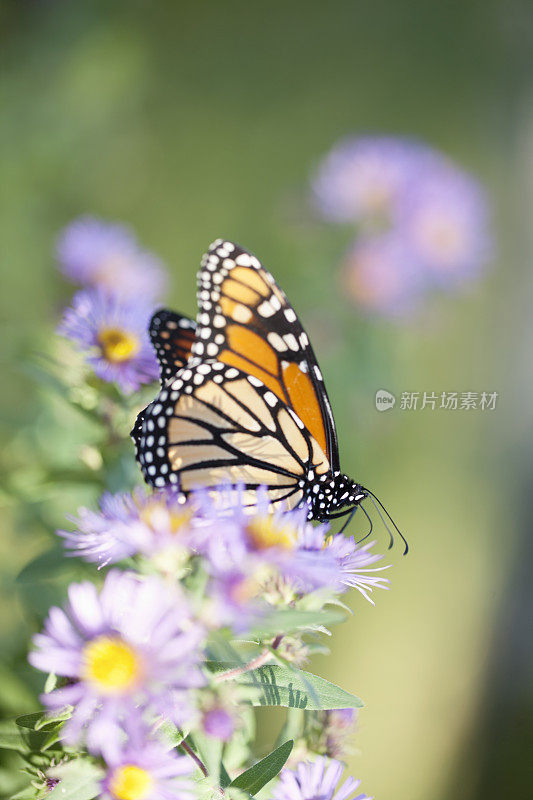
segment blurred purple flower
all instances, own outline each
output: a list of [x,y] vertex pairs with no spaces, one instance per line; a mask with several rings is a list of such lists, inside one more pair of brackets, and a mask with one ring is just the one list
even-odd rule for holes
[[312,762],[303,762],[297,765],[296,770],[283,769],[280,775],[280,779],[272,794],[272,800],[373,800],[365,794],[354,794],[362,782],[351,777],[347,778],[341,787],[340,784],[344,767],[336,760],[321,757]]
[[386,234],[381,236],[363,238],[355,242],[344,262],[341,273],[341,283],[348,297],[359,306],[369,311],[395,317],[402,317],[412,311],[420,300],[428,282],[413,252],[406,247],[405,240],[394,234]]
[[177,755],[174,750],[170,750],[154,738],[140,719],[129,719],[126,728],[127,738],[119,743],[115,751],[106,755],[107,773],[102,783],[101,790],[101,800],[191,800],[195,795],[193,782],[190,777],[193,770],[192,762],[186,757]]
[[144,297],[147,301],[155,301],[166,287],[167,277],[164,268],[156,257],[141,249],[132,231],[126,227],[86,216],[73,221],[62,231],[57,244],[57,256],[61,271],[74,282],[86,287],[101,288],[124,298]]
[[59,333],[75,342],[86,355],[86,359],[98,377],[105,381],[117,384],[125,394],[139,389],[140,385],[150,383],[158,378],[159,372],[156,358],[147,333],[150,316],[153,309],[142,301],[121,302],[117,297],[101,290],[87,290],[78,292],[74,297],[71,306],[65,310],[63,319],[58,329]]
[[138,489],[131,493],[110,494],[106,492],[100,499],[98,512],[84,507],[78,510],[78,517],[68,518],[77,527],[75,532],[61,530],[57,533],[64,538],[71,555],[77,555],[89,561],[104,566],[138,554],[150,557],[160,555],[170,558],[174,566],[176,561],[172,556],[187,558],[190,553],[189,542],[192,511],[182,494],[174,491],[157,491],[150,493],[144,489]]
[[447,287],[477,276],[490,257],[492,249],[487,198],[478,182],[443,159],[413,181],[398,204],[395,220],[397,235],[401,235],[408,249],[415,254],[418,265],[427,271],[428,279]]
[[353,735],[358,713],[357,709],[338,709],[324,712],[323,727],[325,743],[324,741],[325,754],[332,758],[343,760],[349,751],[349,742]]
[[202,727],[204,732],[210,737],[219,739],[223,741],[229,741],[235,732],[236,724],[234,717],[229,711],[222,707],[216,708],[216,707],[205,711],[202,717]]
[[312,191],[319,213],[329,221],[358,223],[362,236],[354,244],[343,265],[342,282],[347,294],[356,304],[370,311],[396,317],[411,313],[429,290],[436,288],[455,288],[462,282],[477,276],[490,257],[492,250],[488,199],[480,184],[437,151],[415,140],[398,137],[380,136],[354,138],[341,141],[324,159],[312,183]]
[[345,139],[335,146],[322,161],[312,182],[312,191],[318,210],[325,219],[334,222],[359,222],[377,218],[387,220],[417,167],[417,162],[428,158],[429,149],[416,141],[389,136],[366,136]]
[[225,569],[213,569],[211,561],[210,576],[204,599],[203,618],[207,627],[214,629],[225,627],[231,628],[235,633],[244,634],[269,610],[262,592],[265,576],[256,564],[252,566],[258,570],[255,574],[246,571],[243,564],[241,568]]
[[48,708],[58,709],[68,705],[73,706],[73,714],[63,730],[65,741],[76,744],[86,732],[87,744],[91,752],[113,752],[120,735],[120,726],[137,706],[157,715],[161,713],[180,726],[193,712],[190,691],[204,684],[200,665],[203,631],[197,623],[193,623],[187,603],[176,587],[170,588],[157,577],[144,579],[133,573],[112,571],[107,576],[100,594],[91,582],[69,585],[67,609],[51,608],[42,633],[34,637],[35,649],[28,658],[35,668],[67,678],[69,683],[40,698]]

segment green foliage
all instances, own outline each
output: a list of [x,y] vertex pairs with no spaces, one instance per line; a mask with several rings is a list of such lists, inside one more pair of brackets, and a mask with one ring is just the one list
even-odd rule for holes
[[15,721],[18,726],[32,730],[38,731],[44,729],[60,726],[65,721],[70,718],[72,711],[72,707],[68,707],[60,711],[54,713],[41,711],[19,716]]
[[285,634],[305,630],[322,631],[327,630],[327,626],[343,622],[347,615],[338,610],[328,609],[311,611],[296,609],[283,609],[277,610],[267,617],[259,621],[252,632],[262,638],[276,635],[281,631]]
[[91,800],[100,794],[100,781],[103,776],[103,770],[91,760],[79,757],[74,760],[59,766],[49,771],[50,776],[60,779],[60,783],[49,793],[48,797],[53,800]]
[[299,669],[282,667],[274,665],[267,665],[245,673],[237,679],[240,684],[258,690],[260,698],[253,704],[261,706],[281,706],[311,710],[325,710],[349,708],[361,708],[364,704],[359,698],[325,679]]
[[256,764],[241,774],[232,781],[232,786],[243,790],[252,796],[256,794],[267,784],[276,777],[283,767],[290,755],[293,748],[293,741],[291,740],[286,742]]
[[52,749],[59,751],[60,747],[53,747],[58,744],[60,730],[65,720],[70,716],[70,711],[49,717],[43,711],[17,717],[15,720],[0,721],[0,748],[4,749],[13,750],[25,755],[39,754]]

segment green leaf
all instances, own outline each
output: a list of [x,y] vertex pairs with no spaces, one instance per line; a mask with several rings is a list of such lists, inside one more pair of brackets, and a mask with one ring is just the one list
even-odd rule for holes
[[70,706],[55,713],[46,712],[42,711],[18,716],[15,721],[18,726],[37,731],[42,730],[50,731],[60,726],[65,721],[71,717],[72,713],[72,707]]
[[220,765],[220,785],[222,789],[228,787],[231,783],[231,779],[226,770],[222,762]]
[[[214,663],[218,662],[222,663],[226,663],[230,662],[234,665],[244,665],[249,659],[243,659],[242,655],[238,652],[226,638],[218,632],[213,632],[209,637],[207,649],[206,649],[208,660]],[[259,653],[260,649],[255,641],[253,642],[255,651]]]
[[52,800],[91,800],[100,794],[100,781],[103,776],[102,769],[86,759],[79,758],[48,771],[49,775],[58,778],[61,782],[46,796]]
[[243,674],[236,679],[239,684],[259,690],[258,699],[253,701],[253,705],[266,706],[281,706],[311,710],[326,710],[363,707],[363,703],[359,698],[334,684],[322,678],[302,670],[286,668],[274,665],[267,665]]
[[15,579],[17,583],[31,583],[55,577],[59,573],[72,568],[72,564],[65,560],[65,551],[62,544],[54,544],[54,546],[39,554],[23,567]]
[[15,720],[15,722],[19,727],[26,728],[32,730],[36,730],[36,724],[41,721],[43,716],[44,716],[44,712],[40,711],[41,712],[37,712],[18,716]]
[[241,774],[230,785],[247,792],[253,796],[259,792],[263,787],[278,775],[288,759],[293,748],[293,741],[289,740],[275,750],[252,767]]
[[22,727],[14,720],[0,722],[0,748],[18,751],[23,754],[34,753],[38,753],[49,748],[58,741],[58,729],[37,731]]
[[346,619],[346,615],[338,610],[330,609],[319,611],[306,611],[294,609],[283,609],[257,622],[257,625],[253,628],[252,633],[262,638],[266,636],[282,633],[286,634],[303,629],[317,630],[327,626],[342,622]]
[[34,584],[39,584],[44,581],[56,580],[60,577],[70,579],[83,578],[90,573],[90,567],[83,561],[70,557],[66,557],[65,549],[62,543],[57,543],[47,550],[39,554],[24,566],[15,578],[16,583],[25,587],[34,588]]

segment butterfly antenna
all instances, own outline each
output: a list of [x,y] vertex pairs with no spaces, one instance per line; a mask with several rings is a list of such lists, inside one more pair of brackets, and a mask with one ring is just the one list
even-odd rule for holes
[[404,555],[408,554],[409,548],[407,541],[392,518],[390,514],[376,495],[367,489],[365,490],[387,530],[390,537],[389,549],[391,549],[394,543],[394,535],[389,526],[385,518],[381,512],[383,511],[385,515],[402,540],[405,546],[403,554]]
[[356,506],[350,511],[349,515],[344,523],[340,529],[338,533],[340,534],[344,533],[345,530],[350,523],[354,516],[356,511],[357,511],[357,506]]
[[373,530],[373,524],[372,520],[370,516],[364,507],[361,504],[361,508],[363,512],[367,518],[369,522],[370,527],[366,535],[360,539],[358,540],[357,544],[359,544],[368,538],[371,534]]

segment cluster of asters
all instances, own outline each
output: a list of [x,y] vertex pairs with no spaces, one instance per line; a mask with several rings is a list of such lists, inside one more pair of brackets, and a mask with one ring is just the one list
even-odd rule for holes
[[90,217],[82,217],[72,222],[63,232],[58,241],[57,254],[60,269],[67,278],[81,287],[64,313],[58,332],[74,343],[83,354],[90,368],[98,378],[117,385],[122,393],[128,394],[158,378],[158,365],[147,333],[149,320],[167,283],[167,274],[160,261],[152,254],[142,248],[131,231],[127,227]]
[[[42,632],[36,635],[30,661],[37,668],[58,677],[57,686],[42,696],[43,705],[53,713],[69,707],[71,714],[60,734],[68,747],[87,752],[103,765],[101,797],[113,800],[183,800],[198,796],[197,762],[168,742],[168,726],[227,742],[236,734],[247,699],[232,679],[236,670],[212,674],[207,668],[210,636],[225,630],[231,638],[251,639],[263,620],[278,609],[305,607],[319,609],[354,586],[369,602],[374,588],[389,588],[371,544],[362,544],[342,534],[329,534],[327,526],[308,523],[305,510],[269,512],[265,494],[253,514],[245,513],[240,487],[222,488],[213,497],[201,490],[187,498],[175,492],[137,490],[130,494],[104,495],[97,509],[82,508],[71,520],[73,530],[60,532],[68,552],[95,564],[106,573],[100,589],[91,581],[70,584],[66,606],[51,608]],[[308,749],[294,769],[284,768],[271,795],[274,800],[353,800],[367,797],[356,792],[360,782],[348,777],[341,787],[342,763],[321,754],[342,755],[337,745],[344,737],[354,712],[325,712],[318,751],[311,759]]]
[[441,153],[418,141],[407,138],[386,136],[366,136],[346,139],[337,144],[319,165],[312,183],[313,201],[320,215],[330,223],[356,225],[358,235],[345,258],[341,274],[346,293],[359,307],[391,316],[404,316],[414,309],[429,291],[437,289],[456,291],[477,278],[491,255],[488,202],[484,191],[477,181]]
[[[176,491],[105,493],[95,508],[82,508],[70,520],[70,529],[59,531],[68,554],[97,565],[96,580],[70,584],[65,607],[52,607],[30,655],[31,664],[49,675],[42,701],[49,714],[67,717],[60,734],[67,759],[88,758],[99,767],[100,795],[105,800],[184,800],[214,796],[241,797],[237,789],[215,787],[188,742],[200,737],[229,746],[243,732],[245,715],[253,698],[235,677],[258,665],[257,657],[225,671],[213,672],[210,665],[215,641],[254,643],[262,663],[277,659],[301,667],[310,652],[304,633],[265,635],[277,613],[289,609],[318,612],[353,587],[371,603],[373,589],[389,587],[371,543],[362,543],[307,521],[306,509],[271,513],[266,493],[260,493],[253,515],[245,507],[241,487],[221,487],[214,495],[200,490],[187,498]],[[158,367],[147,333],[148,322],[167,281],[161,262],[141,247],[132,233],[123,226],[85,217],[72,222],[59,238],[57,256],[62,273],[81,287],[66,310],[59,331],[81,350],[91,375],[116,386],[123,398],[158,378]],[[358,793],[359,781],[342,777],[347,735],[353,729],[354,711],[321,711],[269,791],[272,800],[363,800],[368,796]],[[55,767],[47,772],[45,790],[61,791],[61,769]],[[320,625],[309,626],[307,633],[320,630]],[[243,767],[235,766],[231,778]]]

